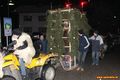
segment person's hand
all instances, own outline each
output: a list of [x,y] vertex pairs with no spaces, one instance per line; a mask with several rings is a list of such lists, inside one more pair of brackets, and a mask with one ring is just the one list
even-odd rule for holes
[[12,47],[7,49],[10,51],[14,51],[16,49],[12,49],[14,48]]
[[87,47],[84,47],[84,49],[87,49]]
[[3,49],[7,49],[7,47],[3,47]]
[[39,46],[41,50],[41,45],[39,45]]

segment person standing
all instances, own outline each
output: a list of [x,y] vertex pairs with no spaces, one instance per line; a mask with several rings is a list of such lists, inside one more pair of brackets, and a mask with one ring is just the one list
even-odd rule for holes
[[46,40],[44,35],[41,35],[40,38],[40,51],[44,53],[48,53],[47,52],[48,41]]
[[102,47],[104,43],[103,44],[103,40],[101,36],[99,34],[98,36],[98,31],[94,31],[93,36],[89,38],[92,43],[92,57],[93,61],[92,65],[99,65],[99,60],[100,50]]
[[36,41],[38,42],[36,42],[39,47],[39,52],[45,53],[46,55],[47,51],[48,41],[46,40],[44,35],[43,34],[41,35],[40,36],[39,40]]
[[79,38],[79,50],[80,54],[79,63],[79,67],[76,69],[79,70],[84,71],[84,68],[83,68],[86,56],[87,52],[88,52],[88,48],[90,44],[88,38],[87,37],[83,32],[83,30],[79,30],[78,32]]

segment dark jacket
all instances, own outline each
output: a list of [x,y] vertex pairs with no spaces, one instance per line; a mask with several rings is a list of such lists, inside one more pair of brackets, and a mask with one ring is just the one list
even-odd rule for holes
[[92,51],[100,51],[102,44],[103,46],[103,41],[102,37],[98,35],[99,36],[94,37],[96,36],[92,36],[90,39],[92,43]]
[[34,44],[35,48],[36,48],[38,54],[40,52],[47,53],[47,51],[48,41],[46,40],[37,40]]
[[[80,52],[87,51],[89,46],[89,41],[88,40],[87,36],[83,35],[79,37],[79,48]],[[88,46],[87,48],[84,47]],[[86,38],[85,39],[85,37],[86,37]],[[87,39],[87,40],[86,41],[86,39]]]
[[92,40],[92,51],[100,51],[100,41],[98,40]]
[[40,44],[41,46],[40,51],[44,53],[48,53],[47,52],[48,41],[46,39],[42,41],[40,39]]

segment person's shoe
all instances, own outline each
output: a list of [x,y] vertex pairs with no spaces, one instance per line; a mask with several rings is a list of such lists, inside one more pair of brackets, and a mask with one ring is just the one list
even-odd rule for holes
[[27,77],[24,75],[22,75],[22,80],[27,80]]
[[96,64],[97,67],[99,64]]
[[84,71],[84,68],[79,69],[82,71]]
[[92,66],[96,64],[94,63],[92,63]]
[[77,70],[78,72],[80,69],[80,67],[78,67]]

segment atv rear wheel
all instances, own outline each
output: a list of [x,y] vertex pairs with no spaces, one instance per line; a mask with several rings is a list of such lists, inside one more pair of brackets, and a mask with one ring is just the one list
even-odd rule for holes
[[55,68],[51,65],[47,65],[43,67],[42,74],[42,79],[45,80],[54,80],[56,72],[55,74]]

